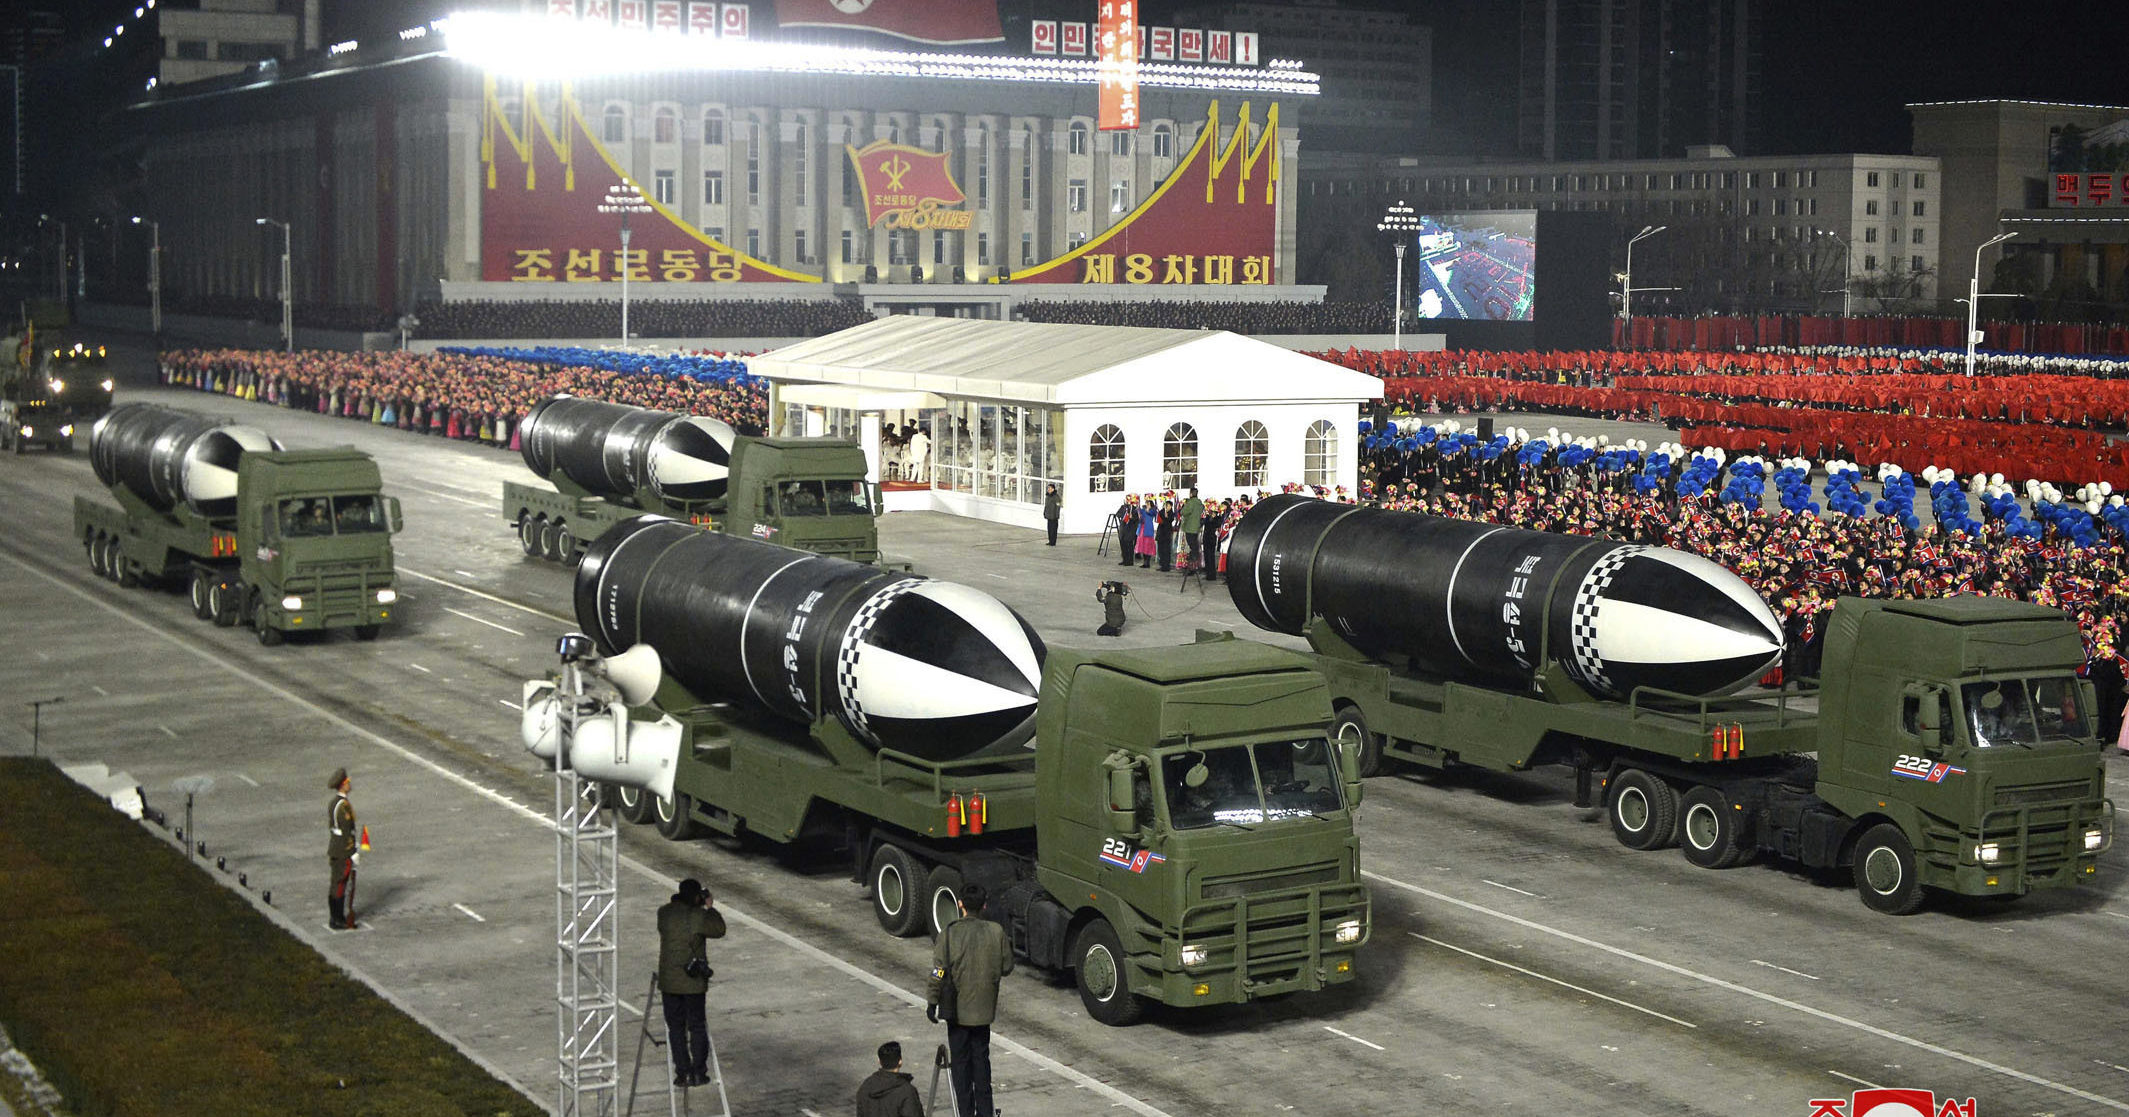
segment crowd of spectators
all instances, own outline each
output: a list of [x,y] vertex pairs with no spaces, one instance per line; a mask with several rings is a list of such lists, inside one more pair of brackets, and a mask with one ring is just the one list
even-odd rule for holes
[[[629,334],[645,338],[776,338],[821,336],[870,321],[874,316],[852,300],[700,300],[638,299],[629,304]],[[621,330],[619,301],[467,301],[424,305],[414,313],[420,322],[413,335],[420,338],[502,340],[565,338],[577,339],[618,338]]]
[[520,350],[464,349],[433,353],[304,351],[182,350],[163,353],[158,368],[166,384],[441,436],[515,448],[519,422],[534,405],[551,395],[562,394],[718,418],[743,433],[758,434],[766,428],[766,383],[745,373],[743,362],[715,357],[650,357],[618,352],[541,348]]
[[[194,295],[171,291],[164,296],[162,307],[165,314],[237,319],[279,325],[284,307],[279,299],[216,295]],[[387,332],[396,328],[396,316],[393,312],[373,306],[297,302],[292,309],[294,323],[298,328],[358,332]],[[145,292],[111,292],[98,296],[98,300],[145,307],[150,301]]]
[[[1732,350],[1742,348],[1838,345],[1964,348],[1966,324],[1964,318],[1903,315],[1848,317],[1813,315],[1709,315],[1693,316],[1641,316],[1613,321],[1613,343],[1616,348],[1638,350]],[[2129,325],[2118,323],[1995,321],[1981,322],[1983,349],[2036,353],[2129,355]]]
[[1015,313],[1020,319],[1033,322],[1089,324],[1182,329],[1223,330],[1246,335],[1319,334],[1390,334],[1392,326],[1388,306],[1378,302],[1335,302],[1123,301],[1057,301],[1033,300],[1021,303]]

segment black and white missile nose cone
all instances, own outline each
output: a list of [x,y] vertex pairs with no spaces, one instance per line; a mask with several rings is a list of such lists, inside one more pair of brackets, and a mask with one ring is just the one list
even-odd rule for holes
[[959,584],[906,579],[883,586],[858,608],[840,642],[836,678],[842,717],[855,734],[877,745],[931,760],[945,760],[1027,740],[1031,732],[1041,677],[1042,640],[1020,616],[988,594]]
[[718,499],[726,494],[731,449],[738,436],[732,427],[717,419],[690,415],[662,428],[648,450],[647,472],[652,487],[671,502],[688,503]]
[[234,514],[238,492],[238,467],[244,453],[274,451],[278,445],[268,436],[252,427],[224,426],[206,433],[194,442],[184,458],[182,470],[182,490],[186,502],[203,515],[214,517]]
[[1622,699],[1642,685],[1696,696],[1731,693],[1758,680],[1779,661],[1785,642],[1778,617],[1748,585],[1728,570],[1700,556],[1665,548],[1625,545],[1603,555],[1583,577],[1569,603],[1569,671],[1593,692]]

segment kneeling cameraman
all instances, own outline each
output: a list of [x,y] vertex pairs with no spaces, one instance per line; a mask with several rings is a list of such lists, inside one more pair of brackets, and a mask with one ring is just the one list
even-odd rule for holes
[[1097,631],[1097,636],[1119,637],[1127,621],[1123,601],[1131,591],[1126,583],[1111,580],[1099,583],[1094,598],[1105,606],[1105,622]]

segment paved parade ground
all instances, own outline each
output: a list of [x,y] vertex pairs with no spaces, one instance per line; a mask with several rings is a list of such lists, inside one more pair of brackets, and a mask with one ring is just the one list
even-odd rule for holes
[[[1140,1027],[1116,1031],[1089,1020],[1068,980],[1023,966],[1004,983],[995,1052],[998,1105],[1012,1117],[1087,1114],[1635,1113],[1809,1116],[1812,1101],[1879,1085],[1975,1099],[1979,1114],[2129,1113],[2129,1060],[2121,1044],[2129,978],[2117,961],[2129,936],[2129,855],[2117,844],[2090,885],[2009,905],[1933,903],[1908,919],[1870,913],[1847,883],[1764,862],[1718,873],[1616,844],[1601,810],[1573,808],[1567,772],[1400,776],[1371,780],[1359,819],[1375,924],[1352,985],[1223,1011],[1157,1011]],[[568,629],[569,571],[524,557],[498,514],[501,483],[531,478],[513,453],[212,396],[152,388],[146,352],[128,349],[119,396],[230,415],[299,448],[351,443],[374,454],[406,513],[398,550],[403,621],[374,643],[310,637],[277,649],[195,619],[182,594],[97,580],[71,538],[71,499],[101,493],[84,454],[0,458],[0,500],[12,528],[0,542],[1,686],[17,700],[0,725],[0,753],[30,750],[28,699],[64,696],[43,712],[40,749],[65,764],[98,762],[134,773],[153,807],[182,809],[170,781],[206,773],[216,785],[196,806],[198,837],[272,898],[295,932],[546,1105],[554,1093],[553,841],[546,828],[551,786],[517,742],[519,683],[550,668],[554,638]],[[712,949],[711,1023],[739,1114],[843,1114],[880,1041],[901,1039],[923,1090],[930,1048],[945,1038],[921,1010],[929,941],[888,938],[840,856],[719,840],[676,845],[637,827],[623,841],[627,1062],[656,944],[652,915],[682,875],[708,882],[732,928]],[[1013,605],[1054,647],[1097,644],[1095,583],[1121,573],[1136,589],[1125,646],[1185,642],[1197,628],[1249,630],[1220,588],[1119,566],[1087,536],[1044,547],[1040,533],[926,513],[894,513],[881,523],[882,549]],[[343,765],[375,845],[360,867],[361,932],[326,929],[325,778]],[[2110,793],[2129,799],[2129,761],[2109,759]],[[1622,437],[1629,427],[1589,422],[1570,429]]]

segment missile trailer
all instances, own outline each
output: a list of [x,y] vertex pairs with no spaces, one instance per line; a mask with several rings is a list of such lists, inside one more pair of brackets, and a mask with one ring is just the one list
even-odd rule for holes
[[[1182,647],[1096,653],[1048,649],[1012,611],[979,591],[645,518],[597,539],[577,572],[576,615],[606,655],[643,644],[658,649],[664,672],[651,703],[633,709],[626,738],[640,762],[653,739],[678,740],[667,793],[615,788],[620,813],[679,841],[710,831],[771,840],[844,842],[882,928],[897,936],[940,933],[954,918],[963,882],[981,882],[1016,954],[1044,968],[1073,971],[1088,1014],[1112,1026],[1134,1023],[1148,1001],[1185,1006],[1224,1004],[1347,982],[1371,922],[1351,814],[1359,792],[1357,770],[1326,739],[1330,697],[1307,655],[1210,634]],[[528,690],[526,725],[551,717]]]
[[[1315,524],[1277,540],[1268,526],[1282,506],[1263,519],[1244,518],[1230,551],[1231,591],[1246,617],[1287,632],[1298,617],[1334,696],[1334,737],[1360,750],[1364,775],[1393,760],[1438,770],[1462,765],[1503,772],[1561,763],[1575,769],[1577,806],[1605,805],[1617,841],[1639,851],[1677,845],[1693,865],[1727,869],[1763,853],[1818,869],[1850,868],[1862,902],[1881,913],[1906,914],[1920,906],[1926,889],[2006,899],[2090,877],[2113,836],[2091,685],[2075,676],[2086,660],[2076,625],[2055,608],[1974,596],[1924,601],[1840,598],[1828,622],[1819,686],[1706,698],[1750,681],[1769,663],[1751,663],[1741,679],[1722,656],[1622,663],[1606,655],[1727,644],[1685,622],[1673,633],[1656,604],[1694,601],[1716,613],[1734,588],[1701,572],[1705,585],[1634,586],[1629,567],[1602,574],[1594,600],[1577,591],[1589,550],[1621,554],[1620,544],[1532,532],[1524,553],[1544,555],[1524,580],[1444,589],[1460,650],[1388,647],[1380,632],[1391,581],[1412,582],[1411,571],[1338,572],[1338,540]],[[1572,592],[1579,605],[1559,624],[1529,623],[1524,671],[1485,670],[1478,640],[1511,638],[1480,623],[1523,601],[1534,612]],[[1328,569],[1351,585],[1380,584],[1367,618],[1328,608],[1315,579]],[[1605,612],[1624,600],[1636,631],[1605,633]],[[1430,531],[1429,518],[1389,512],[1408,533]],[[1626,559],[1691,567],[1649,547]],[[1672,677],[1691,680],[1698,695],[1653,684]]]
[[145,581],[187,585],[195,616],[221,626],[250,625],[264,645],[279,645],[287,633],[349,627],[359,639],[374,639],[398,610],[390,534],[401,529],[398,500],[383,494],[378,466],[368,455],[351,448],[285,451],[260,432],[197,414],[135,403],[114,409],[94,430],[90,451],[98,478],[108,486],[116,506],[84,496],[75,499],[75,530],[95,573],[129,587]]

